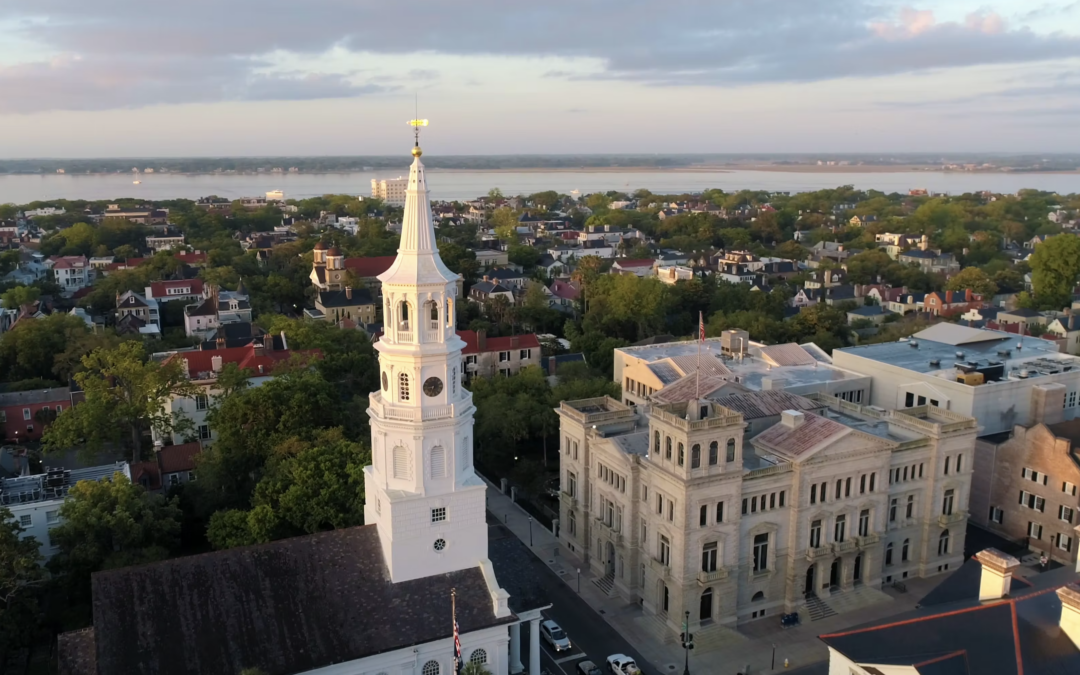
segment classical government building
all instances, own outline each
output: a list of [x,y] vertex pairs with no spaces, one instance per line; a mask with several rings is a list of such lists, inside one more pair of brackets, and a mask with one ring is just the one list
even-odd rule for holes
[[714,400],[697,397],[688,383],[677,402],[628,404],[606,398],[561,403],[561,471],[560,542],[585,560],[600,588],[643,606],[677,633],[687,610],[693,627],[740,623],[795,611],[814,618],[873,602],[881,584],[953,571],[962,563],[976,426],[972,418],[928,404],[890,412],[819,393],[805,397],[782,390],[719,393]]
[[456,275],[445,267],[437,251],[420,148],[416,146],[408,180],[402,238],[397,259],[380,275],[386,330],[378,344],[381,388],[370,395],[372,465],[365,468],[365,526],[97,573],[92,578],[94,627],[59,636],[60,671],[67,675],[231,675],[253,668],[270,675],[451,675],[454,663],[451,593],[455,591],[462,659],[482,665],[494,675],[522,671],[520,624],[530,622],[529,674],[540,675],[538,622],[547,601],[529,578],[530,553],[517,539],[490,537],[485,505],[485,485],[473,469],[473,403],[459,379],[464,343],[455,332]]

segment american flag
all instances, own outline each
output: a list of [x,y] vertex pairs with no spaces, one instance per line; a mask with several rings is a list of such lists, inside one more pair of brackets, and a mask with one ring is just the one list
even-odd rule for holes
[[453,622],[454,654],[454,673],[461,673],[463,668],[463,663],[461,655],[461,645],[459,635],[459,628],[455,615]]
[[699,312],[699,339],[702,343],[706,340],[705,325],[703,319],[703,312]]

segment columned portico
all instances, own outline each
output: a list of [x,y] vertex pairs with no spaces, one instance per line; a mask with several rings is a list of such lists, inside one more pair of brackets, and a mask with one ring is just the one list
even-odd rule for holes
[[529,632],[530,645],[529,646],[529,675],[541,675],[540,666],[540,652],[539,625],[540,619],[537,618],[530,621]]
[[521,638],[520,634],[521,624],[517,623],[510,626],[510,653],[509,670],[511,675],[515,675],[522,672],[524,667],[521,661]]

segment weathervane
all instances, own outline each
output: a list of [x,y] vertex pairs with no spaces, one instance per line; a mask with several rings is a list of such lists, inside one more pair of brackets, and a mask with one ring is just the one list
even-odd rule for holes
[[422,153],[418,140],[421,127],[426,127],[429,123],[427,119],[413,119],[407,123],[414,128],[414,135],[415,141],[412,153],[414,157],[419,157]]

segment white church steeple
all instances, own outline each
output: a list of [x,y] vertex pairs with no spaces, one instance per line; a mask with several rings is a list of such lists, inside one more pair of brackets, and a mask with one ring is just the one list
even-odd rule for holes
[[365,523],[377,525],[391,579],[397,582],[474,567],[487,558],[487,529],[485,519],[485,486],[472,470],[473,408],[471,394],[461,386],[462,341],[455,332],[455,309],[458,277],[439,258],[419,142],[413,149],[398,256],[393,265],[381,276],[385,332],[375,347],[379,354],[380,390],[371,394],[368,414],[371,419],[373,464],[365,469]]

